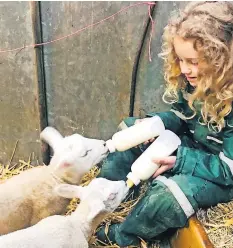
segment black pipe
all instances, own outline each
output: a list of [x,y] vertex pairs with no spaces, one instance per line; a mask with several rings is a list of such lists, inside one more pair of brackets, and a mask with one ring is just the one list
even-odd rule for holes
[[[47,126],[48,126],[47,103],[46,94],[45,72],[44,63],[44,51],[43,46],[36,46],[34,47],[35,55],[35,62],[36,78],[38,85],[38,103],[39,107],[40,123],[40,130],[42,130]],[[31,11],[32,25],[34,40],[34,44],[38,44],[43,42],[43,32],[41,20],[41,2],[39,1],[32,1],[30,2],[31,6]],[[42,156],[44,164],[48,164],[50,160],[50,149],[48,145],[44,144],[41,148],[42,150]]]
[[[131,83],[130,100],[129,115],[131,118],[134,114],[134,106],[136,90],[137,80],[137,75],[140,59],[142,51],[143,46],[146,39],[147,34],[150,26],[151,20],[149,15],[148,19],[147,24],[143,33],[139,48],[137,52],[135,57],[135,61],[133,66]],[[153,16],[155,9],[156,2],[155,1],[155,5],[152,6],[151,11],[151,15],[153,19]]]

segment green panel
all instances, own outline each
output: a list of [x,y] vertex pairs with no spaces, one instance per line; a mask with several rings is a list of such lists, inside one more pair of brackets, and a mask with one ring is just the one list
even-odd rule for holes
[[[152,62],[149,62],[148,52],[149,38],[148,33],[146,41],[140,61],[140,64],[137,76],[136,98],[134,107],[134,115],[144,117],[147,112],[151,112],[162,111],[170,108],[170,106],[162,102],[162,95],[164,91],[163,83],[164,84],[162,59],[157,56],[161,51],[162,38],[163,30],[167,23],[170,15],[172,11],[177,10],[181,6],[185,6],[188,2],[173,1],[165,2],[161,2],[157,2],[156,7],[154,14],[155,25],[154,26],[154,32],[151,44],[152,58]],[[150,27],[149,31],[152,29]]]
[[[45,54],[45,68],[49,124],[56,127],[61,131],[67,134],[78,132],[86,136],[108,138],[112,135],[122,118],[128,116],[132,68],[136,54],[144,28],[144,24],[148,17],[148,9],[147,5],[142,5],[127,10],[112,18],[107,21],[86,30],[77,35],[55,43],[45,46],[44,50]],[[97,1],[93,2],[67,2],[41,2],[42,6],[42,22],[44,41],[51,40],[71,33],[90,24],[101,20],[115,13],[124,7],[135,4],[132,2],[101,2]]]
[[[10,158],[15,145],[18,139],[18,146],[13,160],[26,159],[32,152],[41,161],[42,154],[39,138],[39,132],[46,124],[46,105],[44,100],[43,63],[45,70],[48,124],[54,126],[65,135],[76,132],[88,136],[107,139],[112,135],[121,119],[128,116],[131,85],[132,69],[148,16],[148,5],[141,5],[127,10],[108,20],[69,38],[44,46],[44,61],[41,56],[41,48],[32,48],[0,55],[1,92],[0,101],[0,162],[6,163]],[[124,7],[135,4],[135,2],[64,2],[41,2],[41,10],[43,41],[49,41],[71,33],[90,24],[97,22],[115,13]],[[182,2],[157,2],[155,30],[152,42],[153,60],[150,64],[148,60],[148,36],[142,53],[138,75],[134,114],[144,116],[145,112],[161,110],[166,108],[161,101],[163,74],[160,60],[156,56],[160,51],[162,30],[167,21],[169,12],[180,5],[187,4]],[[13,48],[40,41],[40,18],[37,7],[39,2],[0,2],[0,38],[1,48]]]

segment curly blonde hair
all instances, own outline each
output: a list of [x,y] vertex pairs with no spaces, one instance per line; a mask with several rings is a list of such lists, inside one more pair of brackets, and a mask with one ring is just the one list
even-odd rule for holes
[[178,36],[184,39],[194,39],[194,48],[198,53],[198,84],[188,100],[189,107],[193,110],[193,116],[187,116],[186,119],[193,118],[196,114],[195,101],[201,103],[201,107],[202,123],[207,125],[215,131],[219,132],[225,126],[225,122],[224,118],[232,111],[233,91],[233,7],[232,3],[226,2],[192,2],[186,6],[184,10],[173,16],[164,30],[163,39],[162,52],[160,55],[164,60],[164,66],[166,85],[166,89],[163,98],[164,101],[171,104],[178,101],[178,91],[186,88],[187,82],[181,72],[177,56],[174,49],[173,42],[174,37]]

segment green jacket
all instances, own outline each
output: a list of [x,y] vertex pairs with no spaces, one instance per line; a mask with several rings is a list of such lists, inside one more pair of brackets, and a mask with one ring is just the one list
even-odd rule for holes
[[228,186],[233,184],[233,111],[225,118],[226,122],[226,126],[221,132],[217,133],[208,129],[207,125],[201,125],[198,121],[202,114],[198,113],[193,119],[186,119],[182,116],[191,116],[192,112],[188,105],[186,96],[187,92],[185,93],[180,92],[178,102],[172,105],[171,111],[156,113],[151,113],[146,116],[151,116],[158,115],[162,120],[166,128],[180,135],[182,141],[181,145],[178,149],[175,167],[170,171],[176,174],[182,173],[183,174],[190,174],[202,178],[220,185]]

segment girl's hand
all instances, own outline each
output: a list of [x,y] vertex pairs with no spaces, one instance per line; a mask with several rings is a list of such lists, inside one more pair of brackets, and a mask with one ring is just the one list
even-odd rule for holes
[[[146,120],[147,119],[149,118],[144,118],[142,119],[137,119],[134,124],[137,124],[141,122]],[[151,143],[156,139],[154,138],[153,138],[149,140],[144,142],[143,144],[145,145],[151,142]]]
[[152,159],[153,162],[159,165],[160,165],[160,166],[157,171],[153,174],[152,178],[155,178],[166,171],[172,169],[174,167],[176,160],[176,156],[170,156],[168,157]]

